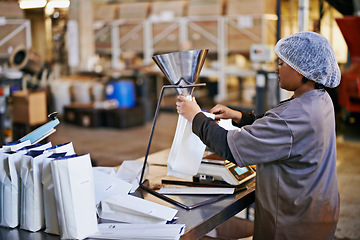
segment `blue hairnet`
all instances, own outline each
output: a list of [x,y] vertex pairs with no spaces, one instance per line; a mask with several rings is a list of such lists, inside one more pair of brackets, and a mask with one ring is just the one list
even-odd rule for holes
[[329,41],[321,35],[317,33],[309,31],[305,31],[290,35],[279,40],[275,47],[275,52],[278,56],[281,59],[302,75],[308,79],[321,84],[327,87],[333,88],[338,86],[340,84],[341,74],[333,49]]

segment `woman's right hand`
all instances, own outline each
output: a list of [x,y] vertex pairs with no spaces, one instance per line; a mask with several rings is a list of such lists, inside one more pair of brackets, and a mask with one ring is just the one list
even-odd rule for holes
[[235,122],[239,124],[242,117],[242,113],[238,111],[234,110],[231,109],[223,105],[219,104],[218,104],[210,110],[210,113],[215,114],[215,120],[226,119],[231,119]]

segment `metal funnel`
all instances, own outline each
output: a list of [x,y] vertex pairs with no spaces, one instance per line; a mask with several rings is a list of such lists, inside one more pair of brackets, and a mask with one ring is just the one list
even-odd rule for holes
[[[205,60],[205,58],[208,52],[208,49],[201,49],[199,50],[195,50],[179,52],[176,52],[153,56],[153,59],[163,73],[170,82],[175,85],[182,86],[191,85],[196,82],[199,76]],[[188,95],[192,92],[192,88],[175,88],[179,94]]]

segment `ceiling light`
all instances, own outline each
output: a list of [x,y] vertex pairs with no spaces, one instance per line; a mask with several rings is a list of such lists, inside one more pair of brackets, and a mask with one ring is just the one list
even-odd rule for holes
[[68,0],[49,0],[48,4],[47,2],[47,7],[52,8],[68,8],[70,4],[70,1]]
[[19,5],[21,9],[39,8],[45,7],[45,6],[47,2],[46,0],[20,0]]

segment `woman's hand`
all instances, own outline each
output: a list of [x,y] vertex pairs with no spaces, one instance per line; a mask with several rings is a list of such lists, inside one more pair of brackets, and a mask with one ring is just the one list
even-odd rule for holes
[[182,116],[188,120],[192,122],[193,120],[193,119],[197,113],[201,112],[201,108],[200,107],[197,103],[194,97],[190,97],[193,99],[191,100],[182,95],[180,95],[178,96],[178,100],[176,103],[176,107],[178,114]]
[[231,109],[223,105],[219,104],[218,104],[210,110],[210,114],[211,113],[215,114],[215,120],[226,119],[231,119],[235,122],[239,124],[242,117],[242,113],[238,111],[234,110]]

